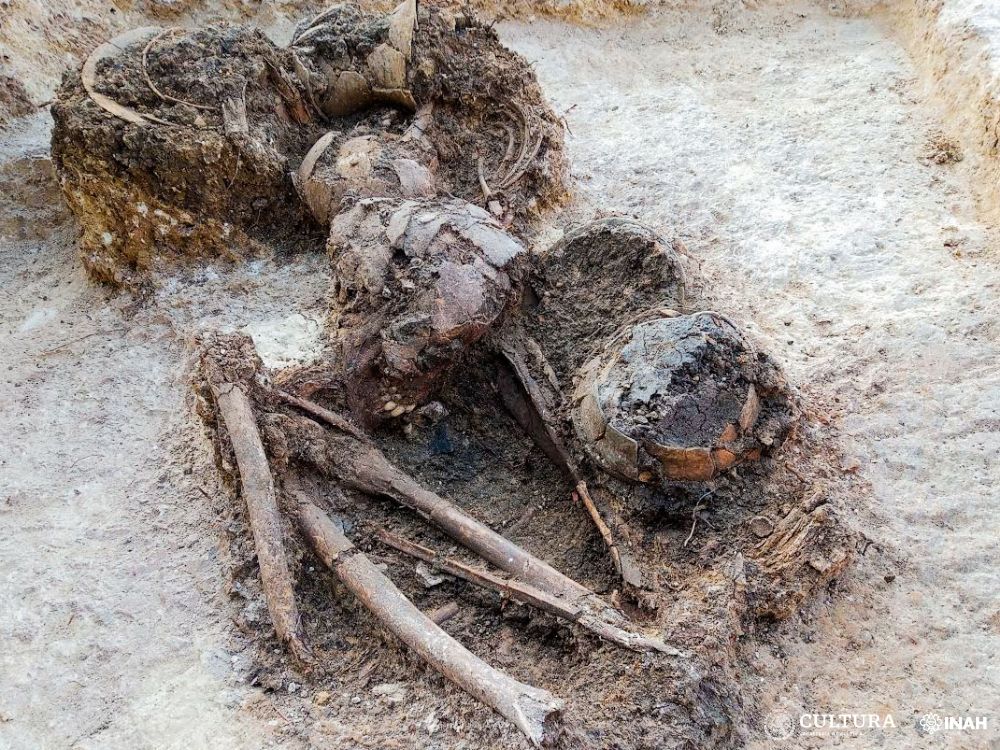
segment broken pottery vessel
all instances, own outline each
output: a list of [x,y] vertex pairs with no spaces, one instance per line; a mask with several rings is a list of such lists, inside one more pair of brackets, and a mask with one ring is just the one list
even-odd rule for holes
[[785,379],[771,357],[759,352],[726,318],[710,311],[693,314],[658,317],[630,326],[581,368],[571,416],[575,430],[588,455],[605,470],[632,481],[707,481],[739,463],[754,460],[778,447],[789,432],[795,414]]

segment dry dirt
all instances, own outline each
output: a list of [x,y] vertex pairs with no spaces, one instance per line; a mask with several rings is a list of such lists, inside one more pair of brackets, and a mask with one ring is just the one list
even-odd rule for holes
[[[978,222],[964,165],[925,165],[919,158],[941,124],[941,114],[919,97],[915,68],[881,23],[832,16],[809,4],[718,15],[667,15],[611,31],[588,31],[548,23],[506,27],[505,36],[535,64],[544,89],[568,120],[570,157],[586,196],[602,209],[640,216],[662,231],[678,231],[707,278],[705,295],[719,288],[718,308],[750,321],[814,403],[835,421],[847,462],[872,484],[872,495],[857,497],[858,510],[872,514],[868,534],[897,562],[887,582],[875,564],[857,564],[836,596],[815,605],[750,656],[764,713],[892,712],[906,723],[897,731],[842,738],[842,747],[991,747],[997,736],[920,737],[913,720],[927,712],[995,714],[1000,705],[996,491],[1000,468],[996,460],[1000,375],[997,369],[998,272],[994,230]],[[830,746],[836,738],[826,734],[801,745]]]
[[[757,706],[748,718],[750,747],[781,747],[765,736],[766,719],[787,713],[893,713],[899,727],[881,732],[829,732],[793,739],[785,747],[997,748],[1000,698],[1000,525],[994,506],[1000,475],[1000,374],[997,236],[977,215],[974,164],[925,158],[950,121],[924,93],[918,70],[891,29],[894,18],[847,18],[830,14],[826,3],[753,8],[720,4],[655,14],[598,30],[549,21],[501,24],[501,38],[532,61],[547,97],[566,118],[578,200],[555,225],[596,214],[629,214],[684,242],[706,298],[720,311],[745,322],[803,389],[813,419],[831,421],[843,472],[858,477],[854,511],[873,543],[839,586],[749,650],[745,681]],[[191,336],[215,326],[248,329],[269,365],[278,365],[316,354],[329,284],[324,257],[264,257],[239,270],[213,266],[177,277],[145,302],[87,282],[75,254],[75,231],[52,178],[48,157],[49,117],[45,111],[14,121],[0,132],[0,637],[0,748],[479,747],[482,737],[510,737],[490,715],[403,656],[380,660],[364,683],[331,684],[326,706],[293,682],[255,686],[256,653],[231,617],[242,623],[267,614],[235,609],[227,590],[228,549],[220,497],[208,445],[190,414],[188,380]],[[990,731],[925,735],[915,720],[926,712],[989,715]],[[38,103],[51,88],[58,54],[44,61],[26,87]],[[409,717],[403,736],[383,723],[402,703]],[[359,626],[357,652],[378,651],[380,638]],[[708,545],[712,528],[705,526],[692,542]]]

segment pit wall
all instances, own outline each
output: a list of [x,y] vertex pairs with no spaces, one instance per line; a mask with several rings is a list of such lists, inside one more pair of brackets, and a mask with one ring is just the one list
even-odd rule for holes
[[924,94],[942,109],[946,134],[961,144],[964,156],[975,174],[974,188],[979,208],[985,223],[1000,227],[1000,2],[996,0],[891,0],[874,9],[871,15],[880,18],[902,42],[920,72]]

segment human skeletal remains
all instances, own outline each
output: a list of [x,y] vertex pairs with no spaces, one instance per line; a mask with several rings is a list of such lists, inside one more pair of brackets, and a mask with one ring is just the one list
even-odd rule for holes
[[471,654],[416,608],[348,537],[302,477],[315,474],[346,488],[389,498],[424,517],[500,572],[469,566],[385,531],[382,543],[590,631],[621,647],[681,660],[685,656],[593,592],[428,489],[393,464],[377,446],[378,430],[419,425],[421,411],[473,361],[490,368],[502,403],[542,452],[557,466],[595,524],[626,592],[649,584],[587,484],[602,474],[663,489],[674,482],[701,483],[777,451],[794,426],[796,403],[777,365],[717,312],[688,312],[679,252],[647,228],[629,220],[602,220],[571,231],[545,253],[530,253],[524,238],[531,221],[565,194],[566,169],[559,120],[546,105],[527,65],[472,18],[422,10],[408,0],[386,17],[338,4],[300,25],[288,47],[278,48],[257,31],[236,27],[135,30],[98,48],[78,75],[68,76],[58,94],[53,148],[63,190],[81,222],[83,262],[97,279],[139,288],[155,283],[157,272],[196,257],[234,256],[233,248],[323,231],[333,271],[333,303],[328,324],[332,354],[317,364],[268,373],[246,336],[217,334],[203,340],[199,382],[219,444],[221,467],[238,479],[256,545],[260,574],[274,630],[305,670],[317,660],[303,635],[282,519],[291,519],[320,560],[397,636],[447,677],[512,721],[534,744],[547,744],[557,736],[561,698],[513,679]]

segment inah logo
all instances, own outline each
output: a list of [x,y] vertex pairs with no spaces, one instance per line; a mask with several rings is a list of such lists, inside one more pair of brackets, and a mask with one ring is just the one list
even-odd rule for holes
[[926,733],[961,731],[974,731],[987,730],[989,726],[989,717],[983,715],[975,716],[968,715],[960,716],[940,716],[934,713],[927,713],[918,720],[919,728]]
[[944,724],[941,718],[937,714],[929,713],[922,716],[919,720],[919,725],[925,732],[932,733],[939,731],[943,728]]

